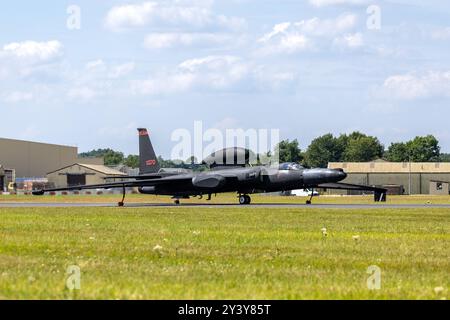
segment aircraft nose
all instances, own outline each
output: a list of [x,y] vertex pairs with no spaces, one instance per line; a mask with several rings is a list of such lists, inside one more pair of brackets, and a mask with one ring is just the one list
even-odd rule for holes
[[342,170],[344,169],[328,169],[324,174],[324,178],[329,181],[332,182],[337,182],[342,180],[346,178],[347,176],[347,174]]
[[341,169],[309,169],[311,170],[306,170],[303,174],[304,181],[306,185],[311,185],[325,183],[339,182],[347,177],[347,174]]
[[339,181],[344,180],[347,176],[347,174],[345,173],[343,169],[335,169],[336,173],[336,177],[338,180],[336,181]]

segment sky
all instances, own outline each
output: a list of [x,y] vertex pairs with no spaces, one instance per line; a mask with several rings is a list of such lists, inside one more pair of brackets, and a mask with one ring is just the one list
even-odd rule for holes
[[78,146],[80,152],[107,147],[133,154],[137,153],[136,127],[149,128],[157,154],[169,157],[175,142],[170,140],[174,130],[182,128],[193,130],[194,121],[202,121],[204,128],[231,129],[279,129],[281,139],[297,139],[304,150],[316,136],[331,132],[336,135],[357,130],[377,136],[386,147],[392,142],[405,141],[419,135],[433,134],[437,137],[444,152],[450,152],[450,7],[449,1],[387,0],[192,0],[142,1],[94,0],[84,1],[17,1],[2,2],[0,13],[0,137]]

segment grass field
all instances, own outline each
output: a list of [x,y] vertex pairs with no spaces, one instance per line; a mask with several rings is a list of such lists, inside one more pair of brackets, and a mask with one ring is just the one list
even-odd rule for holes
[[[381,209],[365,210],[281,208],[168,208],[34,208],[0,209],[0,299],[271,299],[440,299],[449,297],[450,273],[450,209]],[[67,268],[72,264],[81,268],[81,290],[70,291],[65,287]],[[375,265],[381,268],[381,290],[367,289],[367,267]],[[327,227],[327,237],[320,230]]]

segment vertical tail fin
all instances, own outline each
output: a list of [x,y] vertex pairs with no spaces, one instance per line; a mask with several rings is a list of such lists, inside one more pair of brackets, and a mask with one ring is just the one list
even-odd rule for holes
[[140,169],[139,173],[140,175],[159,172],[160,168],[157,157],[155,153],[151,142],[149,136],[147,129],[143,128],[138,128],[139,140],[139,151]]

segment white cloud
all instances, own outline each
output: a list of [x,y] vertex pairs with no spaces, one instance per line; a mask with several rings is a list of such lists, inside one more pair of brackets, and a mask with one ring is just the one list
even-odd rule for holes
[[105,66],[105,64],[103,60],[102,59],[98,59],[98,60],[91,61],[86,64],[86,69],[89,70],[103,69]]
[[135,63],[134,62],[130,62],[128,63],[127,63],[119,65],[112,67],[110,73],[109,71],[108,77],[112,79],[117,79],[125,76],[129,74],[134,71],[135,67]]
[[132,91],[137,94],[155,95],[185,92],[194,88],[203,88],[219,90],[231,88],[245,78],[249,72],[249,66],[243,62],[240,58],[233,56],[206,56],[208,57],[187,60],[179,64],[176,69],[172,72],[155,75],[146,80],[138,80],[132,82]]
[[422,98],[441,97],[450,97],[450,71],[430,71],[425,74],[419,75],[413,73],[401,75],[396,75],[388,77],[384,82],[383,87],[383,94],[398,99],[410,100]]
[[[355,27],[358,18],[352,14],[345,14],[333,19],[324,19],[314,18],[297,22],[286,22],[275,25],[272,31],[262,36],[257,42],[264,44],[264,51],[268,53],[293,53],[309,49],[315,48],[315,40],[318,38],[328,38],[339,35]],[[354,45],[357,39],[348,39]]]
[[224,15],[220,15],[216,17],[216,18],[218,26],[231,30],[235,31],[239,31],[245,29],[247,26],[247,22],[244,18],[234,17],[228,17]]
[[43,42],[33,41],[13,42],[8,44],[0,45],[0,78],[3,82],[6,78],[9,81],[17,80],[22,81],[25,79],[31,82],[42,82],[42,79],[54,81],[58,81],[63,76],[65,69],[60,58],[63,54],[63,45],[58,41],[52,40]]
[[85,64],[85,68],[80,72],[71,71],[71,78],[66,81],[69,86],[66,92],[66,96],[70,99],[80,100],[84,102],[89,101],[104,96],[117,97],[124,93],[121,86],[125,86],[122,81],[127,81],[127,76],[131,74],[135,69],[136,65],[134,62],[130,62],[119,64],[111,64],[106,62],[102,59],[96,59]]
[[31,92],[13,91],[15,92],[8,93],[4,95],[3,100],[4,102],[9,103],[17,103],[29,101],[33,99],[33,95]]
[[136,27],[143,26],[148,23],[152,16],[156,10],[157,3],[151,2],[147,2],[140,4],[117,6],[109,10],[105,19],[105,23],[106,27],[112,30],[119,30],[123,28]]
[[188,26],[198,28],[208,26],[215,26],[225,28],[232,30],[238,30],[246,26],[246,21],[240,18],[214,14],[211,8],[213,1],[189,1],[171,0],[173,1],[158,2],[152,1],[136,4],[117,6],[110,9],[105,18],[105,26],[109,29],[115,31],[119,31],[135,27],[141,27],[151,25],[161,27],[162,24],[173,26]]
[[193,72],[197,71],[203,68],[211,70],[219,70],[231,66],[236,65],[241,59],[235,56],[206,56],[208,57],[200,58],[190,59],[183,62],[179,64],[179,68],[185,70],[189,70],[187,71]]
[[128,62],[123,64],[115,65],[110,65],[106,63],[101,59],[99,59],[86,63],[85,68],[88,72],[78,76],[78,80],[92,80],[92,78],[99,79],[117,79],[125,76],[133,72],[136,66],[134,62]]
[[336,5],[365,5],[369,4],[369,0],[309,0],[309,3],[317,7],[322,7]]
[[215,56],[213,55],[204,57],[186,60],[179,64],[174,70],[153,75],[145,80],[136,80],[131,82],[131,90],[134,94],[153,95],[161,95],[199,91],[206,90],[209,92],[219,91],[248,90],[278,90],[295,81],[297,77],[294,73],[289,70],[281,70],[275,67],[267,67],[244,61],[241,57],[227,55]]
[[364,45],[363,35],[360,33],[355,33],[353,34],[347,34],[343,36],[335,38],[334,42],[335,44],[336,45],[340,47],[353,49],[361,47]]
[[29,61],[31,62],[44,61],[48,61],[62,54],[62,45],[59,41],[53,40],[54,41],[41,42],[31,41],[17,42],[11,43],[4,45],[0,52],[0,56],[16,58],[16,59]]
[[147,35],[144,41],[144,46],[149,49],[163,49],[170,48],[178,46],[190,46],[215,45],[231,41],[231,40],[236,39],[231,35],[226,34],[204,33],[154,33]]

